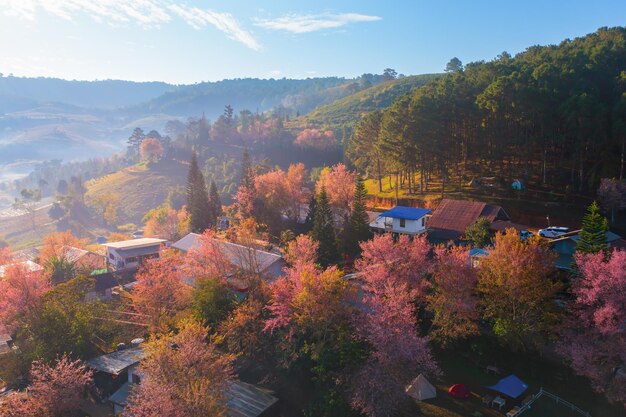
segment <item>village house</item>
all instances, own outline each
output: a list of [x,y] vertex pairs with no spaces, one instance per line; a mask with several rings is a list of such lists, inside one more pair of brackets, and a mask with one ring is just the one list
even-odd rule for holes
[[375,219],[370,224],[370,228],[377,232],[409,235],[410,236],[417,235],[426,232],[427,228],[427,219],[431,213],[431,209],[397,206],[393,208],[377,215]]
[[[233,267],[232,275],[227,278],[230,286],[234,289],[240,291],[246,291],[247,287],[245,283],[237,279],[237,271],[241,271],[264,276],[269,282],[273,282],[278,278],[283,275],[283,270],[286,264],[283,258],[280,254],[216,239],[213,240],[216,246],[224,255],[228,261]],[[195,233],[190,233],[186,236],[174,243],[171,247],[185,253],[200,246],[200,235]]]
[[142,262],[148,259],[159,258],[162,245],[167,241],[163,239],[153,238],[142,238],[116,242],[106,243],[102,245],[107,251],[106,259],[108,268],[114,271],[125,271],[137,269]]
[[472,224],[480,217],[484,217],[488,219],[493,227],[495,222],[506,222],[504,223],[498,223],[499,227],[509,224],[511,225],[509,216],[502,207],[479,202],[460,200],[443,199],[428,221],[428,238],[434,243],[441,243],[460,240],[468,226]]
[[0,265],[0,278],[4,277],[6,271],[10,266],[15,265],[20,265],[28,270],[28,271],[32,272],[43,271],[44,267],[30,260],[19,260],[10,264]]
[[69,262],[75,265],[76,270],[82,273],[90,273],[95,270],[106,268],[106,260],[104,255],[98,254],[87,250],[69,246],[63,246],[61,249],[62,256]]
[[[570,270],[574,261],[574,255],[576,251],[576,245],[580,237],[580,230],[576,230],[562,235],[555,239],[548,241],[549,247],[558,254],[555,264],[556,268],[566,270]],[[606,233],[606,242],[609,248],[615,248],[626,249],[626,241],[618,235],[612,232],[608,231]]]

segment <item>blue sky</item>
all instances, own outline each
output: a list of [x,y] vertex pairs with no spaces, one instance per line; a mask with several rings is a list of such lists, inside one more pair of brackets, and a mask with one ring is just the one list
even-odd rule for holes
[[626,25],[626,1],[538,1],[476,0],[454,1],[371,1],[367,0],[303,1],[274,0],[262,1],[131,0],[0,0],[0,73],[26,76],[51,76],[69,79],[118,79],[188,83],[243,77],[276,78],[301,78],[334,75],[352,77],[368,72],[381,73],[384,68],[391,67],[404,74],[440,72],[451,57],[458,56],[464,63],[482,59],[488,60],[505,50],[514,54],[531,45],[555,43],[592,32],[602,26]]

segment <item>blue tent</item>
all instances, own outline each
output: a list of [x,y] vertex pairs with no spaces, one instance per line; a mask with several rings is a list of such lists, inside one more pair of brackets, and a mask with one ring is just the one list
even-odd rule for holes
[[487,388],[497,391],[512,398],[516,398],[520,396],[528,387],[523,381],[513,374],[498,381],[498,383],[492,386],[487,386]]

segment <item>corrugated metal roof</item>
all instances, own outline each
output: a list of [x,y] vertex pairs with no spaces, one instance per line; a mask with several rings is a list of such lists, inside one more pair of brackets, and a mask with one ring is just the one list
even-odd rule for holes
[[153,246],[153,245],[165,243],[166,241],[165,239],[151,238],[142,238],[138,239],[134,239],[124,241],[105,243],[101,246],[124,250],[126,249],[147,246]]
[[230,398],[228,402],[228,417],[258,417],[279,400],[267,391],[250,384],[245,383],[241,381],[234,381],[229,384],[228,395]]
[[379,213],[379,217],[386,217],[402,219],[413,220],[418,220],[426,215],[431,213],[430,209],[421,208],[417,208],[402,206],[397,206],[380,214]]
[[91,359],[86,362],[87,366],[95,370],[111,374],[118,375],[129,367],[138,363],[148,355],[140,345],[139,347],[129,348],[117,351]]
[[[282,256],[278,254],[273,253],[253,248],[249,248],[235,243],[214,239],[215,243],[228,259],[229,262],[238,268],[245,269],[249,266],[252,256],[252,260],[259,271],[265,271],[277,262],[282,261]],[[199,247],[200,243],[199,241],[200,235],[194,233],[190,233],[173,244],[172,247],[182,251],[187,252],[192,249]]]
[[508,220],[508,216],[500,206],[485,204],[487,203],[462,200],[443,199],[431,217],[428,222],[428,228],[432,230],[428,235],[434,235],[442,239],[456,239],[464,233],[465,229],[480,217],[486,217],[492,222],[496,220]]

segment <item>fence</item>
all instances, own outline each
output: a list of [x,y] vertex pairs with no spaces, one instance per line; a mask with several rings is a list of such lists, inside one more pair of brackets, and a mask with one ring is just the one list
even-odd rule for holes
[[567,407],[585,417],[591,417],[590,413],[583,410],[571,403],[545,390],[541,387],[538,393],[533,395],[531,400],[527,403],[521,407],[513,414],[509,417],[516,417],[521,415],[525,411],[530,408],[533,403],[543,395],[554,400],[559,404],[562,404]]

